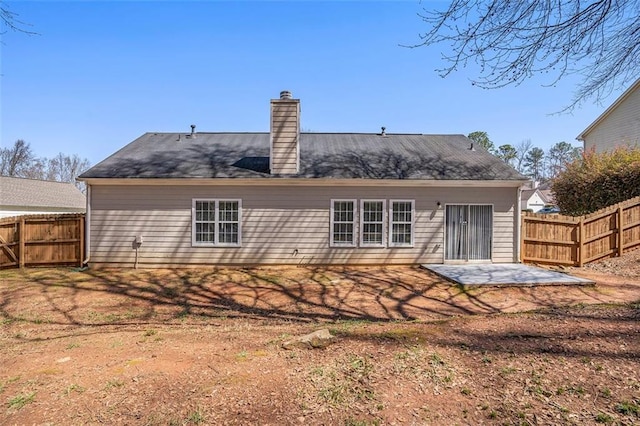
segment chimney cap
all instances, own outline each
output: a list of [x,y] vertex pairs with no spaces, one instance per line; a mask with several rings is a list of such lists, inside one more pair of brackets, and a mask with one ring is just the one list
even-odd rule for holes
[[284,90],[280,92],[280,99],[292,99],[292,94],[291,92],[287,90]]

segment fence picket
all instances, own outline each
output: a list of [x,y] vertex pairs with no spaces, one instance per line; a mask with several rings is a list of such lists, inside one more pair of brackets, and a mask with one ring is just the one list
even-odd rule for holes
[[529,212],[524,212],[522,217],[521,258],[522,262],[580,266],[602,258],[622,255],[625,250],[640,246],[640,196],[625,201],[590,214],[579,217],[575,217],[560,215],[546,215],[542,216]]
[[30,215],[6,218],[0,219],[0,239],[3,248],[0,252],[0,269],[30,266],[39,266],[82,265],[85,247],[84,232],[84,214],[61,214],[57,215]]

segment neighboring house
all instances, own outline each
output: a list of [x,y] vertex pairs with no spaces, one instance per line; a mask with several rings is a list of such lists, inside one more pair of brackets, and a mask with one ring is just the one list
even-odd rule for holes
[[608,108],[575,139],[584,142],[584,151],[587,152],[591,150],[598,152],[609,151],[619,146],[640,146],[640,79],[639,79],[627,90]]
[[521,195],[521,210],[530,210],[536,212],[543,208],[547,203],[545,198],[542,193],[537,187],[533,189],[528,189],[522,190]]
[[530,210],[534,212],[538,212],[541,209],[547,206],[555,206],[555,199],[551,190],[550,189],[550,183],[546,182],[541,184],[536,181],[529,181],[522,187],[521,196],[521,210]]
[[0,181],[0,218],[5,217],[32,214],[48,214],[85,212],[86,206],[86,196],[71,183],[67,183],[1,176]]
[[300,133],[300,101],[283,91],[280,98],[272,100],[270,133],[194,133],[159,133],[146,133],[80,176],[88,187],[87,238],[91,266],[139,266],[150,267],[231,264],[408,264],[459,261],[517,262],[519,258],[519,187],[527,180],[508,165],[461,135],[388,134],[382,133]]

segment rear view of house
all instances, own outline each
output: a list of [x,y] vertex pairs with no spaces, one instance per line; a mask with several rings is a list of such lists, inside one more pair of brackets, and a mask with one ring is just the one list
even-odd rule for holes
[[380,133],[305,133],[300,131],[300,101],[286,91],[271,101],[271,124],[269,133],[206,133],[193,131],[185,133],[146,133],[80,176],[88,188],[87,236],[89,264],[99,266],[178,267],[204,265],[301,264],[405,264],[479,261],[484,262],[513,262],[518,260],[520,186],[527,180],[516,171],[462,135],[391,134],[382,129]]

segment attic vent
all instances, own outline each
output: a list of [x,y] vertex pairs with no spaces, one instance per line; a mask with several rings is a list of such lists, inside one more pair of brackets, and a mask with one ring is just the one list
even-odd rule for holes
[[381,127],[381,136],[386,136],[386,127],[382,126],[384,127]]
[[292,93],[289,91],[284,90],[286,91],[280,91],[280,99],[292,99]]

